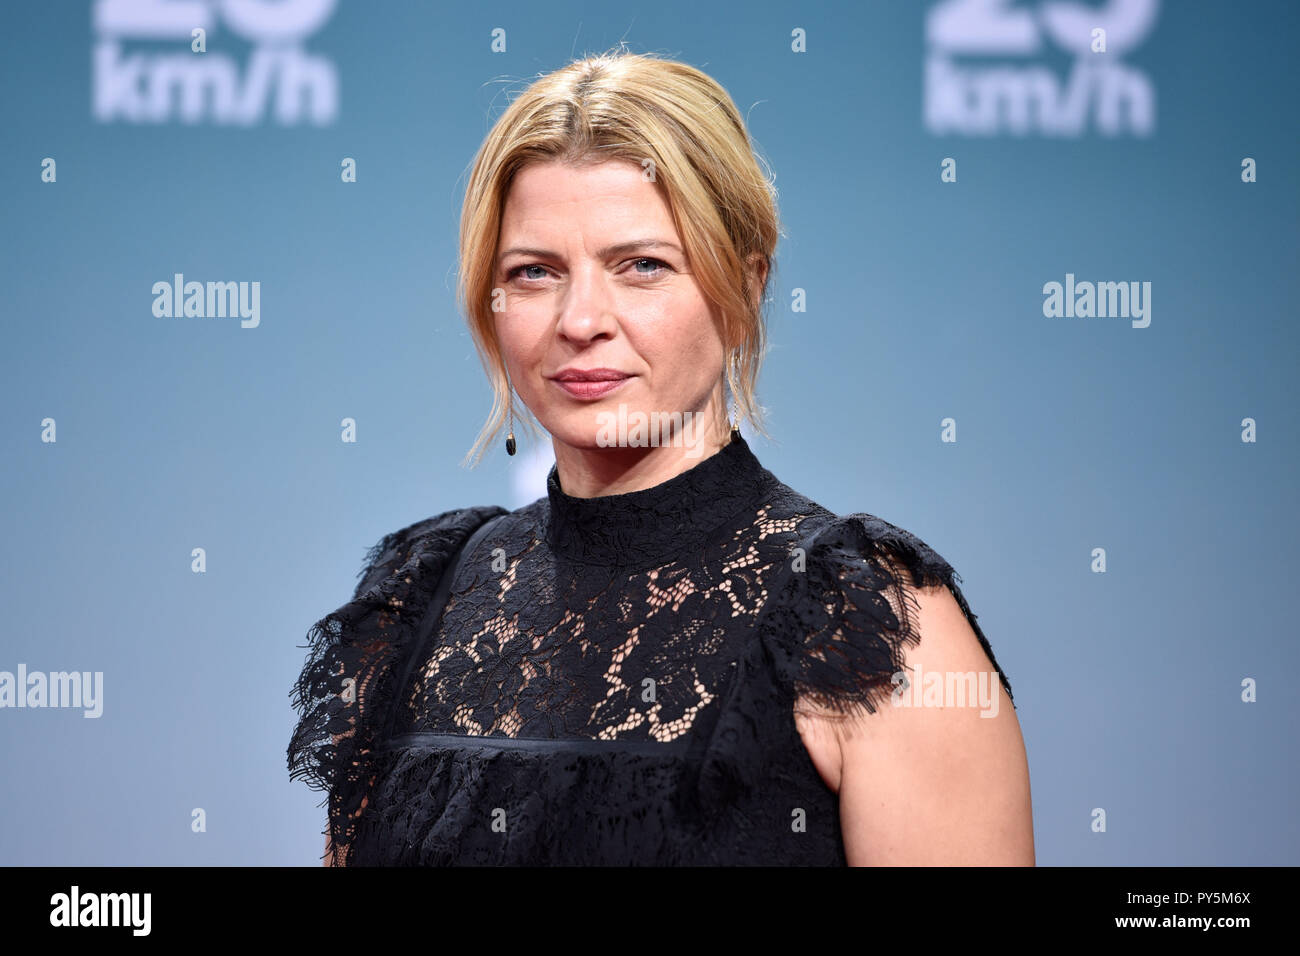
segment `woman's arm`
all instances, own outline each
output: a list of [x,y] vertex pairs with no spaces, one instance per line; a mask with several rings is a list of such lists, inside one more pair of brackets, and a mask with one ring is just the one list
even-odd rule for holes
[[[894,696],[910,699],[921,706],[896,706],[892,697],[879,705],[875,714],[860,711],[844,720],[820,716],[796,704],[796,723],[813,762],[829,787],[839,795],[842,834],[849,865],[1034,865],[1031,799],[1027,759],[1018,719],[993,666],[949,589],[939,586],[915,590],[919,643],[904,652],[910,689]],[[964,701],[953,692],[960,686],[969,693]]]

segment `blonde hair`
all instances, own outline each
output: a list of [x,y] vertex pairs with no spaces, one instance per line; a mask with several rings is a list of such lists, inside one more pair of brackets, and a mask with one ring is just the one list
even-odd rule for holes
[[[484,448],[498,437],[511,413],[518,415],[496,334],[491,305],[496,255],[505,200],[514,175],[528,163],[556,161],[577,166],[622,158],[648,169],[665,196],[700,290],[721,316],[719,333],[728,352],[725,374],[739,415],[764,435],[763,410],[755,395],[757,378],[768,342],[762,304],[773,272],[775,247],[781,232],[774,185],[762,171],[740,113],[725,90],[706,74],[684,63],[618,50],[579,59],[536,80],[511,103],[478,150],[467,186],[460,224],[458,298],[494,392],[493,412],[466,458],[477,464]],[[766,269],[756,291],[746,266],[757,256]]]

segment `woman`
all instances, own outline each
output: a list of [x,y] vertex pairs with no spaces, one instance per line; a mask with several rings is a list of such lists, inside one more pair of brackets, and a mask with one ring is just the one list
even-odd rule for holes
[[497,399],[476,451],[511,424],[506,449],[513,455],[515,395],[551,436],[556,459],[544,498],[511,513],[494,505],[450,510],[389,534],[372,549],[352,601],[317,624],[295,700],[302,717],[289,748],[291,773],[330,793],[326,864],[1033,864],[1027,761],[1008,685],[945,560],[911,534],[867,513],[839,517],[780,482],[760,464],[737,429],[739,417],[760,428],[754,387],[764,347],[762,303],[780,227],[772,196],[735,105],[721,87],[691,66],[637,55],[606,55],[577,62],[538,80],[508,108],[479,151],[464,201],[460,249],[462,302]]

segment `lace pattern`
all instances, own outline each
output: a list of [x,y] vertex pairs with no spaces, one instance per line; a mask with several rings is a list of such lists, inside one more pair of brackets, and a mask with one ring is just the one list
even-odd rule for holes
[[[837,516],[776,480],[740,440],[654,489],[585,500],[565,495],[553,469],[546,497],[505,517],[465,556],[432,645],[415,649],[410,636],[452,552],[499,507],[450,511],[387,536],[372,550],[353,601],[317,624],[295,701],[304,714],[289,750],[293,773],[330,792],[330,840],[337,862],[359,864],[545,863],[843,863],[835,800],[818,776],[794,728],[793,705],[800,699],[840,714],[861,706],[873,712],[890,691],[907,647],[918,642],[914,589],[942,584],[952,590],[995,668],[998,664],[947,563],[921,540],[872,514]],[[812,819],[808,830],[793,834],[788,821],[793,807]],[[394,675],[409,658],[412,677],[403,687]],[[392,707],[396,736],[378,739]],[[340,698],[346,677],[358,688],[353,702]]]
[[416,626],[452,554],[483,520],[506,512],[499,508],[475,508],[446,512],[384,536],[368,553],[352,600],[316,623],[308,632],[308,659],[291,694],[299,719],[288,748],[290,778],[304,780],[312,789],[328,791],[329,829],[336,862],[345,863],[355,824],[374,776],[368,763],[397,690],[394,686],[400,663],[412,643]]

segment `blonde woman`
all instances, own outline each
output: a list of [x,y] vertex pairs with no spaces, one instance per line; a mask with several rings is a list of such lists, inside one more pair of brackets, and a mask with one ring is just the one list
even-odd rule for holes
[[785,485],[761,465],[738,429],[741,419],[763,429],[754,388],[765,346],[763,304],[780,229],[774,199],[735,104],[717,83],[690,65],[621,52],[584,59],[538,79],[508,107],[479,150],[464,200],[460,247],[462,304],[497,400],[473,453],[502,436],[511,455],[519,404],[546,430],[556,454],[545,497],[513,512],[492,505],[449,510],[388,534],[371,550],[353,600],[317,623],[294,700],[301,717],[288,751],[291,773],[328,792],[327,865],[1033,864],[1028,764],[1009,686],[946,561],[910,533],[865,512],[840,517]]

